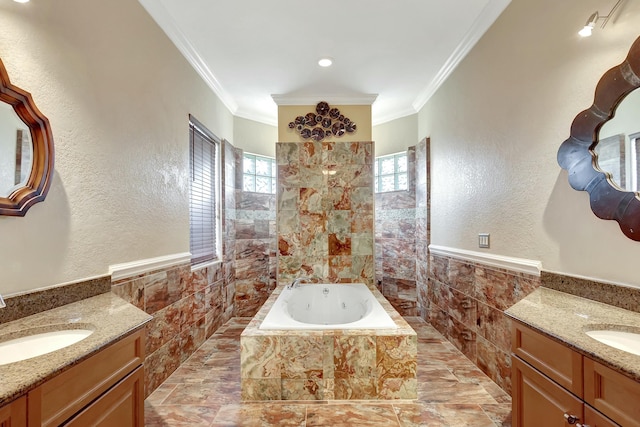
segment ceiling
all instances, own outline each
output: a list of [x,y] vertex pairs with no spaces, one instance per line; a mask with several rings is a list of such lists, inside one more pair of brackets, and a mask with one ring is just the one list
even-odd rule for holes
[[[372,104],[373,123],[378,124],[417,113],[435,91],[512,0],[330,0],[319,1],[299,0],[138,0],[207,83],[234,115],[272,125],[277,125],[277,105],[274,98],[281,104],[314,105],[322,99],[334,105]],[[320,68],[316,62],[327,55],[335,61],[330,68]]]

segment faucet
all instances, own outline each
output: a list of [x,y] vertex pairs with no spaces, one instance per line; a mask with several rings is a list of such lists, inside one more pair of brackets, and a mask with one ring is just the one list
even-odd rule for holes
[[306,277],[299,277],[301,278],[296,278],[292,283],[287,286],[287,290],[288,289],[298,288],[299,286],[303,280],[310,280],[310,278]]
[[0,308],[2,308],[6,307],[6,304],[3,298],[2,297],[1,293],[0,295]]

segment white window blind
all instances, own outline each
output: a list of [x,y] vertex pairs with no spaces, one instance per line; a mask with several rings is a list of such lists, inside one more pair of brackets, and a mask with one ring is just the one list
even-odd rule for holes
[[218,154],[220,144],[217,138],[194,118],[190,115],[190,166],[191,170],[190,199],[190,250],[192,255],[191,264],[197,264],[219,259],[218,247],[219,225],[217,191],[219,179]]

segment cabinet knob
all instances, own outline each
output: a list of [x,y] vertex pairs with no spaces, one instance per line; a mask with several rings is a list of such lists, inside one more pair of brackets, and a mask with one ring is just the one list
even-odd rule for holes
[[579,417],[565,413],[564,416],[568,424],[572,425],[576,424],[579,419]]

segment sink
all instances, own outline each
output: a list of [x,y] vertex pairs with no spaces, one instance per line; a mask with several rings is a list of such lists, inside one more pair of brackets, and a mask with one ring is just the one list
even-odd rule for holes
[[596,330],[586,331],[585,333],[592,338],[602,343],[615,348],[621,350],[637,355],[640,355],[640,333],[617,330],[602,329],[604,330]]
[[66,347],[76,343],[84,339],[93,333],[93,330],[85,329],[65,329],[53,331],[34,333],[5,341],[0,342],[0,365],[3,365],[28,359],[49,353]]

